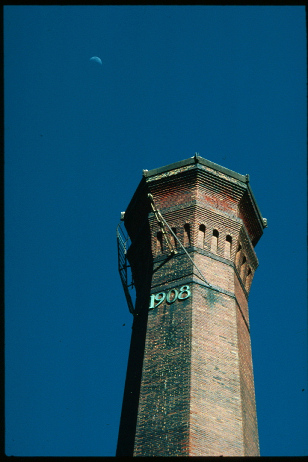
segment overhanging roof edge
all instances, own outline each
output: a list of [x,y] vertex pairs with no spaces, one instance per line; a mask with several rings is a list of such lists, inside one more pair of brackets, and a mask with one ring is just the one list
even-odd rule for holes
[[245,175],[240,174],[220,165],[210,161],[200,156],[196,156],[180,161],[161,167],[154,169],[148,171],[144,170],[143,174],[146,178],[177,169],[184,166],[199,163],[212,169],[220,172],[236,179],[244,183],[247,183],[247,179]]

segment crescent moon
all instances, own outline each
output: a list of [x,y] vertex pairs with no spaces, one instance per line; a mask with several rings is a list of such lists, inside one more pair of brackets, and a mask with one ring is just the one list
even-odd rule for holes
[[102,61],[99,57],[95,56],[94,56],[90,58],[90,61],[94,61],[101,65],[102,65]]

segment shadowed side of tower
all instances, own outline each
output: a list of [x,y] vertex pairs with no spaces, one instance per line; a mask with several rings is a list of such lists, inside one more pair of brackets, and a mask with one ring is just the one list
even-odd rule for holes
[[198,455],[203,456],[230,456],[259,455],[258,437],[248,314],[248,293],[258,261],[253,249],[262,234],[265,224],[252,193],[248,176],[240,175],[197,156],[189,159],[146,172],[125,213],[125,226],[132,240],[128,255],[136,287],[137,297],[118,442],[117,455],[152,456]]
[[134,317],[126,377],[122,409],[118,439],[117,456],[124,456],[133,455],[135,437],[142,369],[143,364],[148,314],[148,308],[151,286],[153,267],[153,259],[151,249],[151,232],[148,220],[148,215],[151,209],[147,194],[148,189],[144,178],[140,183],[130,203],[130,207],[134,213],[125,213],[125,225],[131,240],[131,245],[127,252],[133,275],[133,278],[136,290],[136,300]]

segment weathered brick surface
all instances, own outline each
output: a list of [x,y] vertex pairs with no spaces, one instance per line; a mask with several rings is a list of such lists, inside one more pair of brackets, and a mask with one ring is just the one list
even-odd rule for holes
[[[148,175],[140,184],[125,214],[125,225],[133,242],[128,254],[136,284],[138,313],[134,322],[132,340],[118,444],[117,455],[154,456],[194,455],[199,456],[239,456],[259,454],[247,300],[253,276],[258,264],[254,246],[262,234],[261,226],[250,197],[247,185],[238,174],[228,176],[225,170],[217,171],[210,163],[194,164],[189,160],[170,170]],[[169,224],[197,267],[192,262],[168,230],[169,239],[179,252],[172,256],[146,196],[150,192],[153,196],[155,204]],[[149,294],[168,293],[172,289],[180,290],[185,285],[188,297],[174,301],[165,299],[159,306]],[[138,379],[137,391],[131,392],[132,376]],[[130,413],[135,416],[131,421],[131,431],[125,435]],[[134,356],[140,358],[140,345],[144,359],[134,362]]]
[[190,425],[190,448],[189,455],[202,456],[229,456],[244,455],[244,444],[242,434],[242,419],[239,368],[239,361],[237,345],[236,312],[235,302],[233,298],[207,288],[197,285],[193,289],[192,336],[191,370]]
[[235,280],[235,292],[237,301],[240,309],[237,310],[238,353],[239,351],[240,369],[241,395],[242,407],[243,436],[244,438],[245,456],[255,456],[259,455],[259,446],[257,422],[253,372],[251,348],[248,313],[248,305],[247,300],[236,277]]
[[160,456],[183,455],[187,454],[189,425],[190,364],[190,334],[191,312],[191,299],[176,301],[172,304],[163,304],[149,312],[148,323],[139,406],[135,444],[134,455],[151,456]]

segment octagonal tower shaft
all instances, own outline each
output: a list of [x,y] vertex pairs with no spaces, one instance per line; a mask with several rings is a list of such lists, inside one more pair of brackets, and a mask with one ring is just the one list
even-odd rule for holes
[[[249,178],[197,156],[153,171],[146,171],[125,213],[124,223],[132,242],[127,254],[132,269],[137,295],[118,442],[117,455],[152,456],[186,455],[211,456],[238,456],[259,455],[258,435],[248,313],[248,296],[254,273],[258,265],[254,247],[262,235],[266,222],[262,217],[249,185]],[[169,226],[165,229],[176,252],[172,253],[149,200],[150,193],[155,205]]]

